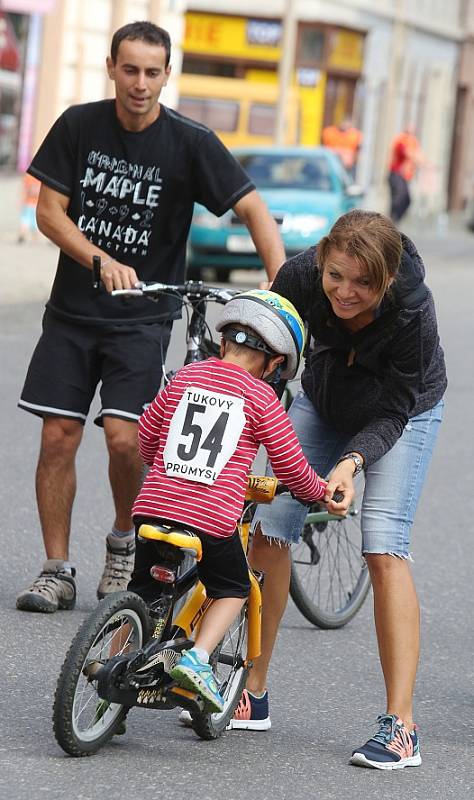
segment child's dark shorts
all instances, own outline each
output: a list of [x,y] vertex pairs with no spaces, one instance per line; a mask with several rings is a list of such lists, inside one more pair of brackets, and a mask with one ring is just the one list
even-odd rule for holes
[[[244,598],[248,596],[250,591],[250,583],[248,565],[237,530],[230,537],[219,538],[203,532],[189,526],[184,526],[202,541],[202,559],[197,564],[199,578],[205,587],[207,596],[214,599],[230,597]],[[157,598],[157,582],[151,577],[150,570],[153,565],[159,562],[153,542],[140,540],[136,535],[136,547],[134,569],[128,588],[143,598],[147,603]],[[142,517],[134,517],[136,532],[141,524],[156,525],[168,521]]]

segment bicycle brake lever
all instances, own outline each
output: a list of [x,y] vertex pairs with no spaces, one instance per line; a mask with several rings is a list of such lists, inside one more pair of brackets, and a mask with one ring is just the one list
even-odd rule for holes
[[93,287],[95,291],[100,291],[101,275],[101,260],[100,256],[94,255],[92,258]]

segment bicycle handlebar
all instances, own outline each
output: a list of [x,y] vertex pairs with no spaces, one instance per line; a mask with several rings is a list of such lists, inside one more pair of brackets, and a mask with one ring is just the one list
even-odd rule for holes
[[[116,289],[111,292],[111,296],[148,296],[152,299],[156,298],[168,292],[180,295],[183,299],[186,297],[193,300],[206,299],[213,299],[220,303],[224,304],[242,291],[241,289],[224,289],[220,287],[209,286],[200,281],[188,281],[182,284],[175,285],[158,282],[148,282],[139,281],[134,288],[126,289]],[[93,286],[96,291],[99,291],[101,283],[101,256],[94,255],[92,258],[92,266]]]
[[220,303],[225,304],[242,290],[225,289],[204,284],[202,281],[188,281],[183,284],[174,285],[157,282],[148,283],[144,282],[140,282],[133,289],[118,289],[111,292],[111,296],[147,296],[153,299],[163,294],[169,293],[178,295],[192,299],[213,299]]
[[[290,493],[297,500],[304,505],[310,506],[314,504],[311,502],[309,503],[302,500],[293,494],[290,489],[286,485],[279,483],[275,491],[275,495],[279,495],[285,493]],[[335,491],[332,497],[332,501],[336,503],[340,503],[344,498],[344,494],[339,491]]]

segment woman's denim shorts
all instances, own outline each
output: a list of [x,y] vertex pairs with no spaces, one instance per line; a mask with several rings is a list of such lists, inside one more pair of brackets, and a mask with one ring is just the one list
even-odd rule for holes
[[[398,441],[383,457],[365,470],[365,487],[361,511],[362,553],[387,553],[404,558],[410,558],[410,531],[432,454],[442,417],[444,403],[442,399],[430,410],[410,419]],[[323,421],[304,392],[300,391],[290,409],[289,414],[301,445],[308,461],[321,476],[327,476],[340,456],[346,452],[349,439],[346,435],[339,434]],[[276,498],[271,505],[259,507],[253,521],[253,528],[260,523],[262,533],[267,537],[288,544],[298,542],[308,509],[287,495]]]

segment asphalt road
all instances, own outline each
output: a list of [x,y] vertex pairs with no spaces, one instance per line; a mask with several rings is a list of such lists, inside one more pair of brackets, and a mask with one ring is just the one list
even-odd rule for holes
[[[88,423],[78,462],[79,488],[74,512],[71,557],[78,569],[78,605],[74,611],[47,616],[16,612],[15,596],[39,570],[43,557],[34,499],[34,475],[40,424],[37,418],[15,409],[25,370],[40,327],[43,291],[30,276],[31,270],[51,271],[52,250],[44,244],[19,248],[8,242],[0,243],[0,255],[14,281],[0,306],[0,356],[2,365],[0,491],[2,504],[0,602],[2,621],[2,652],[0,674],[0,798],[71,798],[87,800],[106,794],[115,798],[182,798],[184,793],[201,798],[280,800],[379,798],[383,796],[459,800],[474,796],[472,713],[473,700],[472,581],[473,555],[473,432],[474,238],[461,233],[441,238],[427,230],[415,238],[428,267],[428,281],[436,296],[441,334],[447,356],[450,380],[445,420],[414,530],[414,570],[421,600],[423,633],[422,654],[417,691],[416,718],[420,727],[423,761],[421,768],[387,773],[348,766],[350,750],[370,736],[376,715],[384,709],[384,698],[371,616],[371,599],[349,625],[337,632],[312,629],[290,602],[281,630],[269,685],[273,728],[267,733],[230,732],[214,743],[205,743],[177,724],[177,712],[131,711],[127,735],[116,739],[93,758],[73,759],[64,755],[54,740],[51,724],[52,696],[60,667],[71,639],[82,620],[95,606],[95,590],[103,559],[104,541],[112,514],[101,431]],[[179,365],[183,350],[182,329],[178,325],[170,354],[170,367]]]

